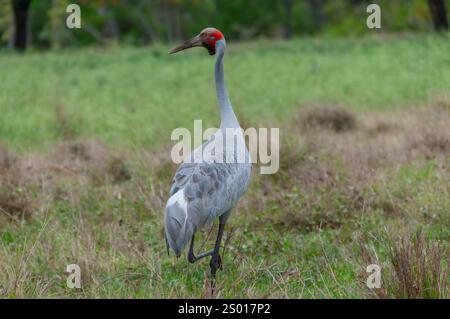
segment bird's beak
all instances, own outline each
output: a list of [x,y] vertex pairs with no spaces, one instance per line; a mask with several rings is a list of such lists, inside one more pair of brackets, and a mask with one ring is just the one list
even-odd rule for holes
[[181,51],[187,49],[191,48],[196,47],[202,46],[202,42],[199,36],[196,36],[191,39],[186,41],[182,44],[176,47],[169,52],[171,54],[173,54]]

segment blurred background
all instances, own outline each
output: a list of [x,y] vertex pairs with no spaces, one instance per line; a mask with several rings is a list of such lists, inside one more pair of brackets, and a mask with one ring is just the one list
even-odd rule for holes
[[[27,46],[40,49],[52,49],[110,44],[143,45],[180,40],[192,35],[207,25],[214,25],[235,41],[259,38],[287,38],[299,36],[314,36],[321,35],[333,37],[354,36],[365,34],[368,30],[364,22],[368,15],[366,11],[367,6],[374,1],[364,0],[342,0],[338,1],[324,0],[139,0],[81,0],[77,1],[61,0],[2,0],[0,6],[0,43],[11,48],[23,49]],[[382,32],[403,32],[407,31],[426,32],[434,29],[449,29],[447,16],[449,8],[448,0],[381,0],[375,2],[382,7]],[[64,27],[66,8],[69,3],[79,4],[82,8],[82,29],[73,31]]]
[[[77,0],[0,0],[0,298],[190,298],[213,297],[236,298],[449,298],[450,179],[450,0]],[[215,292],[208,287],[208,260],[192,265],[184,257],[177,260],[167,255],[163,229],[164,212],[170,183],[177,167],[170,159],[172,130],[181,126],[193,131],[193,120],[203,119],[203,128],[218,126],[219,118],[214,86],[214,59],[201,47],[171,56],[167,53],[172,46],[210,26],[220,28],[227,40],[225,74],[231,101],[242,127],[280,127],[279,172],[262,176],[256,163],[249,189],[230,219],[225,230],[223,266]],[[81,8],[81,29],[67,29],[67,4],[76,2]],[[367,29],[367,5],[374,2],[381,6],[381,29]],[[82,276],[82,289],[68,289],[66,265],[79,264]],[[382,270],[382,287],[368,289],[366,266],[376,263]],[[205,232],[198,237],[199,248],[212,246],[214,238]]]

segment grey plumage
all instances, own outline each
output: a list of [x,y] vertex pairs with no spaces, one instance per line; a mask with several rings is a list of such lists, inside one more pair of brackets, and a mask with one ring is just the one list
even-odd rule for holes
[[186,243],[191,237],[194,231],[203,226],[210,227],[214,220],[234,207],[239,199],[245,192],[248,186],[251,170],[250,158],[247,151],[246,154],[247,163],[217,163],[217,156],[212,157],[204,157],[202,162],[198,163],[194,163],[197,154],[201,154],[207,145],[214,150],[215,148],[209,144],[215,142],[215,135],[210,140],[194,151],[189,158],[190,160],[180,165],[173,179],[169,194],[171,198],[182,190],[187,209],[187,216],[180,217],[180,206],[178,201],[174,201],[173,205],[168,205],[166,209],[166,234],[169,245],[174,251],[178,257]]
[[[166,206],[165,219],[166,242],[178,257],[191,238],[191,245],[189,260],[195,260],[211,254],[216,262],[215,269],[211,263],[211,270],[214,275],[217,268],[218,250],[224,225],[236,203],[247,189],[250,178],[251,168],[251,160],[245,142],[242,130],[234,113],[229,99],[224,80],[223,59],[226,45],[225,40],[221,39],[215,43],[215,51],[217,55],[215,69],[216,91],[220,108],[221,122],[220,129],[206,142],[191,153],[179,167],[172,181],[170,189],[170,197]],[[220,218],[220,226],[215,250],[205,254],[198,258],[193,255],[193,241],[196,230],[204,226],[210,227],[216,218]],[[231,139],[227,138],[227,130],[232,129],[237,134]],[[192,47],[196,42],[196,37],[187,42]],[[186,44],[173,50],[173,53],[185,48]],[[206,31],[215,32],[216,29],[205,29],[201,35]],[[231,160],[226,157],[227,153],[231,154]],[[238,162],[237,158],[245,160]]]

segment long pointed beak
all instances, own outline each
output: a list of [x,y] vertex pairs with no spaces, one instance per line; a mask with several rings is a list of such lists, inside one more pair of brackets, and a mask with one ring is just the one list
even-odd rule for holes
[[182,44],[176,47],[169,52],[171,54],[173,54],[181,51],[187,49],[195,47],[202,46],[202,43],[199,36],[195,36],[195,37],[191,39],[186,41]]

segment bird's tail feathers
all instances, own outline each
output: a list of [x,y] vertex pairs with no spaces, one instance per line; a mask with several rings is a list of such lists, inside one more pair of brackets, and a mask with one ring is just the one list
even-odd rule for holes
[[184,193],[178,194],[178,193],[172,196],[176,196],[174,200],[169,199],[168,205],[166,206],[165,217],[165,228],[166,242],[168,246],[173,250],[177,257],[180,256],[186,244],[189,240],[193,233],[193,226],[188,217],[187,207],[184,203]]

